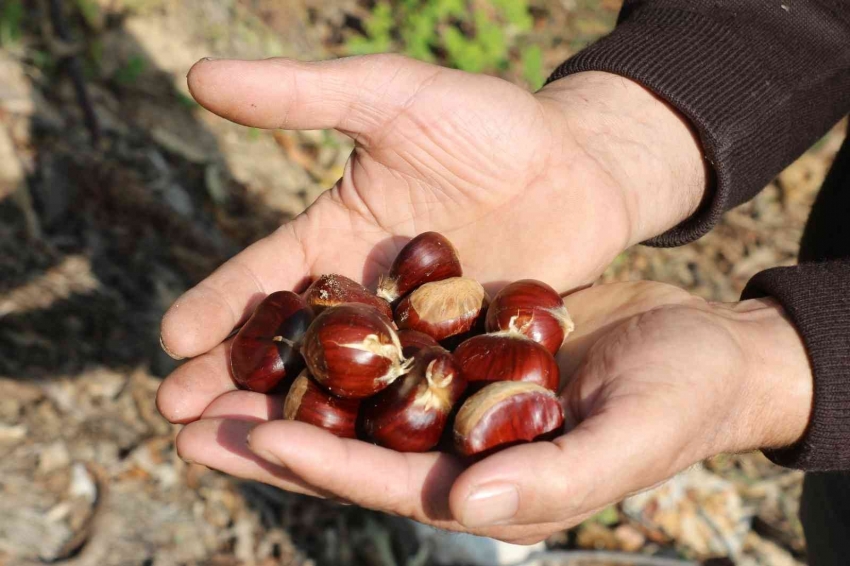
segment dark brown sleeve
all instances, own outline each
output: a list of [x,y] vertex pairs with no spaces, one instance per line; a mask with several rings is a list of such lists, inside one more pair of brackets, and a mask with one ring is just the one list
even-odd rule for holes
[[850,259],[811,263],[806,263],[791,267],[777,268],[760,273],[750,281],[744,293],[744,299],[769,295],[780,301],[803,338],[809,355],[814,377],[814,395],[811,421],[802,440],[791,448],[764,452],[770,459],[780,465],[814,471],[850,470]]
[[625,76],[644,85],[686,115],[698,130],[707,159],[714,168],[713,191],[699,212],[672,230],[647,242],[659,246],[682,245],[707,233],[725,211],[753,197],[758,191],[832,127],[850,108],[850,0],[625,0],[615,31],[576,55],[555,71],[550,80],[583,71],[605,71]]

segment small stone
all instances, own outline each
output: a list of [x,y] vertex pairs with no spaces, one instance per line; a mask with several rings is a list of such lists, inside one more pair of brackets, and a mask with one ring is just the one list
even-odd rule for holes
[[95,482],[91,475],[84,465],[80,463],[75,463],[72,468],[71,482],[69,488],[69,496],[82,498],[89,503],[94,503],[97,497],[97,487]]
[[577,536],[577,545],[582,548],[601,550],[617,550],[621,547],[619,541],[612,530],[604,525],[596,522],[586,522],[581,526]]
[[70,456],[67,448],[64,442],[57,441],[41,450],[39,457],[38,471],[43,474],[48,474],[56,470],[60,469],[69,465],[70,461]]
[[619,544],[620,549],[627,552],[636,552],[643,548],[646,542],[646,537],[638,530],[632,526],[627,524],[623,524],[615,528],[614,534]]
[[10,426],[11,425],[0,424],[0,443],[13,443],[22,439],[26,436],[27,430],[26,426],[22,425]]

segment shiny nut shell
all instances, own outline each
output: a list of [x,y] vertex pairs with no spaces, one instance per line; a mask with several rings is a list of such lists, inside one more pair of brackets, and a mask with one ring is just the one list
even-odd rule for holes
[[401,345],[389,319],[373,308],[363,304],[347,303],[327,310],[317,317],[305,335],[301,350],[311,374],[317,382],[337,396],[348,398],[365,398],[380,391],[409,370],[412,361],[403,356]]
[[397,307],[395,313],[395,320],[400,329],[410,329],[425,333],[439,341],[471,331],[478,325],[485,315],[489,299],[483,287],[473,279],[457,277],[423,285],[402,300]]
[[462,268],[457,251],[448,239],[436,232],[426,232],[414,238],[404,246],[390,268],[389,274],[379,281],[377,295],[392,302],[425,283],[462,276]]
[[257,306],[253,314],[238,332],[232,343],[230,353],[231,371],[235,382],[240,388],[263,393],[273,390],[283,379],[295,377],[303,368],[304,364],[297,348],[314,317],[312,312],[301,297],[289,291],[281,291],[269,295]]
[[432,449],[438,444],[451,411],[465,390],[466,384],[460,369],[449,352],[439,347],[434,347],[421,350],[417,355],[413,368],[408,374],[400,378],[379,394],[364,401],[362,411],[363,429],[369,439],[380,445],[394,450],[406,452],[424,452]]
[[471,456],[493,451],[523,442],[529,442],[561,428],[564,421],[564,414],[560,400],[553,392],[532,383],[516,382],[500,382],[489,385],[465,401],[456,417],[453,432],[455,449],[460,455]]
[[351,279],[341,275],[331,274],[322,276],[312,283],[303,295],[307,303],[314,311],[318,315],[327,308],[346,303],[359,303],[372,306],[389,318],[392,318],[392,310],[389,303],[371,292],[365,287]]
[[561,346],[564,340],[574,329],[574,325],[561,297],[552,287],[539,281],[527,279],[509,284],[498,293],[489,306],[486,317],[486,332],[513,332],[521,334],[542,345],[554,355]]
[[559,389],[560,379],[559,370],[556,360],[543,346],[520,335],[496,334],[487,334],[474,337],[462,343],[454,352],[455,358],[460,365],[465,377],[471,386],[486,382],[509,381],[534,383],[555,392]]
[[403,329],[396,332],[403,350],[404,356],[408,358],[412,357],[419,351],[425,348],[435,347],[439,346],[438,342],[428,335],[424,333],[407,329]]
[[345,399],[333,396],[313,382],[305,370],[300,374],[291,387],[284,404],[284,418],[314,425],[329,431],[338,437],[347,438],[356,438],[356,425],[360,401],[352,399]]

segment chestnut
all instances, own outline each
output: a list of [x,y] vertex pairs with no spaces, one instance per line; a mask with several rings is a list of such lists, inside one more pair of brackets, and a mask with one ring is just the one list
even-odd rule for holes
[[462,276],[462,268],[457,251],[448,239],[436,232],[425,232],[415,237],[404,246],[394,261],[387,277],[382,277],[378,285],[377,296],[392,302],[425,283]]
[[491,384],[479,391],[464,402],[456,417],[453,429],[454,445],[457,452],[464,456],[471,456],[493,451],[523,442],[529,442],[556,431],[564,424],[564,414],[560,399],[551,391],[536,384],[523,382],[499,382]]
[[351,279],[341,275],[330,274],[322,276],[312,283],[308,289],[304,292],[303,296],[308,305],[313,309],[315,314],[321,314],[326,308],[346,303],[360,303],[373,306],[389,318],[393,316],[390,304],[385,300],[372,293],[365,287]]
[[513,332],[521,334],[542,345],[555,356],[565,339],[574,329],[574,324],[559,294],[551,286],[536,280],[526,279],[509,284],[498,293],[490,305],[486,317],[486,332]]
[[353,399],[345,399],[333,396],[313,382],[306,369],[295,380],[285,400],[283,414],[285,419],[303,422],[317,426],[343,438],[356,438],[356,424],[360,401]]
[[424,348],[434,347],[439,346],[438,342],[428,335],[414,330],[404,329],[397,332],[404,356],[408,358],[413,357],[416,353]]
[[257,306],[252,315],[236,335],[231,346],[230,356],[231,370],[234,381],[240,388],[262,393],[269,392],[287,377],[292,378],[303,369],[304,363],[299,352],[299,345],[314,317],[313,312],[299,295],[289,291],[280,291],[269,295]]
[[558,365],[552,354],[541,345],[519,334],[486,334],[474,337],[462,343],[454,352],[455,358],[462,369],[464,376],[471,386],[485,382],[506,381],[535,383],[554,392],[558,391],[560,380]]
[[455,277],[448,279],[424,284],[402,300],[396,308],[395,318],[399,328],[416,330],[429,335],[437,341],[441,341],[453,336],[469,332],[479,324],[485,315],[489,298],[480,283],[470,278]]
[[316,318],[305,334],[301,350],[309,370],[315,380],[336,396],[348,398],[364,398],[379,392],[409,370],[413,360],[404,357],[401,345],[390,320],[373,307],[355,303],[347,303],[326,310]]
[[417,353],[412,370],[377,395],[364,401],[361,412],[363,430],[366,436],[377,444],[397,451],[410,452],[425,452],[435,447],[439,442],[453,407],[458,401],[467,386],[460,369],[449,352],[438,346],[424,349]]

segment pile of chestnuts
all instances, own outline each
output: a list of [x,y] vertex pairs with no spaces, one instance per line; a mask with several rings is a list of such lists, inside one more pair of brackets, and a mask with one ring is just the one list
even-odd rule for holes
[[518,281],[505,286],[491,301],[480,282],[464,277],[457,251],[444,236],[430,231],[416,237],[403,248],[375,293],[341,275],[325,275],[314,281],[304,293],[276,292],[264,299],[238,333],[231,346],[231,368],[235,382],[241,388],[264,393],[285,395],[284,418],[317,425],[342,438],[359,438],[397,451],[420,452],[449,447],[462,456],[484,455],[517,443],[549,438],[559,432],[565,419],[558,395],[559,370],[554,356],[574,326],[559,294],[547,284],[533,280]]

